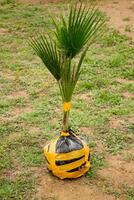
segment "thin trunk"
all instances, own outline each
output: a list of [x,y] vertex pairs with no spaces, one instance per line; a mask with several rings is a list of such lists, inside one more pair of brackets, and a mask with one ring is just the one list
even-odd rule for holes
[[65,112],[64,110],[63,117],[63,131],[66,132],[69,130],[69,111]]

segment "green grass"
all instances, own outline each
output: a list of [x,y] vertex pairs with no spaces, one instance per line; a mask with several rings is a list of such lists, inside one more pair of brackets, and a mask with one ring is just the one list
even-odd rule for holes
[[128,162],[134,161],[134,155],[131,153],[130,153],[126,154],[127,155],[123,158]]
[[19,125],[16,123],[9,122],[5,122],[4,124],[4,122],[0,124],[0,135],[1,137],[10,135],[11,134],[13,133],[11,132],[16,132],[21,131],[21,128],[17,126]]
[[127,197],[127,200],[131,200],[134,199],[134,187],[130,187],[126,184],[124,184],[124,191]]
[[39,147],[31,147],[31,149],[27,148],[29,149],[25,148],[25,149],[23,152],[22,150],[19,156],[23,164],[23,165],[28,166],[37,166],[41,165],[44,161],[43,158],[43,154],[41,150],[40,151]]
[[126,25],[125,27],[125,31],[128,32],[132,32],[131,26],[130,25]]
[[126,84],[121,86],[121,90],[125,92],[127,91],[133,94],[134,94],[134,84],[133,84],[129,83],[131,84]]
[[91,155],[91,168],[87,174],[86,176],[91,179],[91,178],[95,178],[96,177],[96,173],[98,169],[100,169],[105,166],[105,163],[104,156],[100,154],[95,154]]
[[32,193],[33,191],[34,193],[34,180],[32,180],[30,172],[25,172],[25,176],[23,173],[17,176],[15,180],[16,181],[12,180],[9,181],[5,179],[1,180],[0,185],[1,186],[0,189],[0,198],[4,200],[8,199],[8,200],[12,199],[17,200],[25,199],[26,198],[30,198],[30,197]]
[[104,135],[104,140],[106,144],[107,150],[111,153],[115,154],[119,152],[119,150],[124,149],[126,147],[126,143],[129,142],[129,137],[128,139],[126,135],[125,137],[122,133],[115,131],[117,130],[111,130],[111,133],[110,131],[108,135],[107,133],[106,139]]
[[130,21],[130,17],[126,17],[122,19],[124,20],[122,21],[126,21],[126,22]]
[[118,45],[124,42],[128,39],[128,37],[124,35],[122,35],[116,30],[111,30],[113,31],[109,33],[111,34],[106,35],[104,39],[103,40],[103,45],[108,46],[106,47],[110,47],[113,46]]
[[118,199],[119,197],[120,199],[121,194],[118,190],[113,187],[108,181],[105,181],[104,186],[104,191],[105,193],[113,195],[114,197]]
[[128,131],[134,134],[134,123],[131,123],[127,124],[127,127]]
[[[45,165],[42,149],[46,142],[60,133],[62,118],[62,107],[57,84],[50,75],[41,62],[35,55],[27,42],[28,38],[40,31],[46,32],[51,27],[49,13],[53,13],[53,15],[58,15],[59,11],[64,11],[66,7],[64,3],[42,5],[18,4],[9,0],[4,0],[0,2],[0,32],[2,36],[0,39],[0,46],[2,47],[0,51],[0,98],[0,134],[1,138],[0,143],[0,167],[1,171],[0,184],[0,199],[7,200],[31,199],[38,187],[38,167],[42,169]],[[109,121],[111,117],[123,118],[128,118],[134,114],[134,103],[133,99],[125,99],[121,93],[128,92],[134,94],[134,83],[121,84],[116,81],[119,77],[133,81],[134,79],[133,57],[134,53],[134,47],[131,39],[115,30],[109,29],[103,38],[98,38],[95,44],[90,49],[84,62],[79,82],[76,88],[72,103],[72,110],[70,115],[72,128],[78,133],[82,126],[93,129],[93,135],[89,136],[84,133],[88,143],[94,153],[91,156],[92,169],[87,174],[86,179],[96,180],[97,174],[97,170],[106,167],[105,162],[107,154],[118,154],[127,148],[131,147],[134,128],[133,123],[129,123],[121,130],[110,128]],[[22,96],[10,98],[8,96],[17,91],[26,91],[27,98]],[[16,108],[25,110],[15,117],[10,114]],[[133,198],[131,190],[125,193],[129,200]],[[101,153],[97,143],[100,140],[104,148]],[[13,174],[13,179],[6,175],[10,170]],[[24,112],[27,107],[31,108],[31,112]],[[128,160],[124,158],[126,162],[132,161],[132,155]],[[119,195],[113,190],[114,196]],[[32,171],[32,168],[37,169],[37,171]],[[112,189],[106,188],[111,193]]]

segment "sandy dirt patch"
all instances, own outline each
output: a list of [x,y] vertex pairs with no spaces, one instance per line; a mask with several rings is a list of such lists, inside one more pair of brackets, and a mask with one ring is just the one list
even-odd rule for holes
[[90,185],[90,186],[86,183],[84,182],[86,181],[84,177],[80,178],[76,180],[59,180],[59,179],[54,177],[50,174],[48,172],[46,168],[44,171],[44,174],[40,180],[40,183],[35,199],[40,200],[38,199],[46,200],[44,199],[53,200],[69,200],[67,199],[74,200],[89,200],[87,199],[94,200],[114,200],[115,198],[109,195],[105,194],[99,189],[94,185]]
[[102,11],[106,12],[106,13],[109,18],[109,25],[115,28],[120,31],[120,32],[129,36],[133,38],[134,40],[134,0],[102,0],[104,1],[99,1],[99,4]]
[[26,91],[16,91],[6,96],[8,99],[12,99],[21,97],[24,98],[28,98],[28,95]]
[[[106,13],[109,18],[109,24],[110,26],[115,28],[120,31],[120,32],[129,36],[134,40],[134,0],[101,0],[97,2],[100,9]],[[17,0],[18,2],[25,3],[31,3],[35,4],[38,3],[42,4],[47,3],[53,3],[60,2],[60,0]],[[63,0],[62,2],[64,2]]]

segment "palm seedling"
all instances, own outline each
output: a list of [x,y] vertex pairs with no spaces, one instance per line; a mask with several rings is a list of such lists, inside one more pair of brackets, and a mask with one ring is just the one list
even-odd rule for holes
[[[81,3],[79,4],[71,5],[68,17],[61,16],[59,24],[52,17],[52,22],[55,28],[54,33],[54,38],[46,34],[30,39],[30,44],[35,51],[38,56],[40,57],[44,64],[56,80],[59,86],[60,91],[63,103],[63,125],[60,137],[46,146],[44,150],[46,159],[48,162],[48,168],[53,171],[53,173],[61,178],[74,178],[80,176],[86,172],[90,168],[89,157],[89,150],[87,146],[71,131],[69,124],[69,114],[71,106],[71,101],[73,92],[79,78],[81,72],[81,68],[83,61],[90,46],[94,39],[100,35],[103,31],[105,23],[105,19],[95,6],[88,3]],[[81,152],[84,148],[85,155]],[[78,57],[77,61],[74,58]],[[80,55],[78,58],[79,53]]]

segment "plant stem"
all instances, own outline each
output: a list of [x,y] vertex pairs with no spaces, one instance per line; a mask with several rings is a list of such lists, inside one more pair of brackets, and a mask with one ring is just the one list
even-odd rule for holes
[[63,131],[66,132],[69,130],[69,111],[65,112],[64,110],[63,117]]

